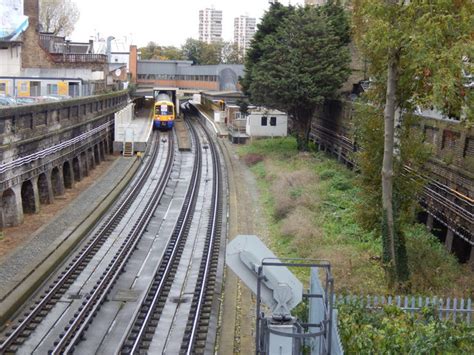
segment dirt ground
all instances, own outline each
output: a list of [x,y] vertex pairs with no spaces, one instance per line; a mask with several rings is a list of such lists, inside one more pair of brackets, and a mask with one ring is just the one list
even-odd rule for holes
[[34,235],[36,231],[49,222],[83,191],[85,190],[104,174],[105,174],[117,158],[116,156],[108,155],[106,159],[89,172],[89,175],[79,182],[75,182],[73,189],[66,189],[64,195],[55,197],[54,203],[40,206],[40,212],[35,214],[29,214],[24,216],[24,221],[21,225],[13,227],[3,228],[0,233],[0,262],[13,252],[16,249],[27,243]]

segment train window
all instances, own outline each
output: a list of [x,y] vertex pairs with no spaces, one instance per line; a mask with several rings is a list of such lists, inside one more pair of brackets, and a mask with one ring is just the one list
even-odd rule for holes
[[47,94],[50,95],[57,95],[58,93],[58,85],[56,84],[47,84]]
[[271,117],[270,120],[270,125],[272,126],[276,126],[276,117]]
[[261,119],[261,125],[263,126],[267,126],[267,118],[266,116],[262,116]]

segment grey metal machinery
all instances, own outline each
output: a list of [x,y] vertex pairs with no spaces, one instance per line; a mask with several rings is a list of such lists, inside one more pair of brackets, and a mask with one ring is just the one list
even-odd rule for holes
[[[333,297],[333,280],[329,263],[300,259],[278,259],[255,235],[239,235],[228,244],[226,252],[226,263],[251,290],[256,296],[256,354],[267,354],[292,355],[302,353],[303,348],[310,350],[312,354],[342,354],[342,348],[338,339],[332,339],[334,331],[332,303]],[[323,286],[319,283],[315,287],[311,286],[311,292],[304,293],[302,283],[289,271],[287,267],[302,268],[310,268],[312,272],[312,282],[319,282],[318,269],[323,271]],[[304,299],[309,303],[310,309],[309,322],[305,322],[292,315],[291,311]],[[271,315],[265,316],[264,309],[268,309]]]

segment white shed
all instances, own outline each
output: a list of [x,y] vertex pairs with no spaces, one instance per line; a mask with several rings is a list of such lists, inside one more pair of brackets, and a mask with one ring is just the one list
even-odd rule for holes
[[288,130],[288,117],[286,113],[276,110],[261,108],[254,110],[251,110],[246,122],[246,134],[252,137],[283,137],[287,136]]

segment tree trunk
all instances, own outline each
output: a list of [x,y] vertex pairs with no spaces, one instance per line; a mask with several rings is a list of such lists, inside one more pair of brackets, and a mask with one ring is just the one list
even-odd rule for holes
[[384,150],[382,172],[382,201],[384,221],[384,230],[386,241],[385,245],[390,249],[384,251],[388,256],[396,275],[397,265],[397,258],[395,242],[395,230],[393,204],[393,177],[394,173],[393,169],[394,147],[394,118],[396,107],[396,97],[399,57],[397,53],[394,52],[390,54],[388,66],[387,88],[386,101],[384,112]]
[[300,151],[309,151],[309,139],[311,127],[311,124],[314,112],[314,109],[309,109],[299,108],[294,114],[295,121],[297,144],[297,149]]

